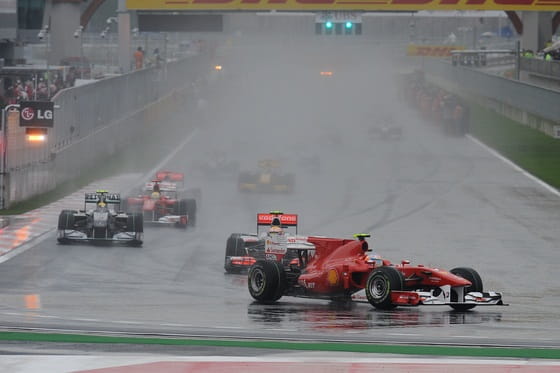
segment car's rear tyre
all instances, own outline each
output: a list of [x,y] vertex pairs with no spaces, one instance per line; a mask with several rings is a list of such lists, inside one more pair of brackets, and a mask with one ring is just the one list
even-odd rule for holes
[[393,309],[397,306],[392,303],[391,295],[392,291],[401,291],[404,287],[404,277],[400,271],[393,267],[383,266],[373,271],[368,277],[366,284],[365,290],[368,301],[373,306],[378,309],[387,310]]
[[295,189],[295,176],[291,174],[287,174],[289,175],[285,175],[285,179],[287,187],[287,193],[293,193]]
[[238,182],[238,186],[240,191],[249,191],[249,188],[246,187],[246,184],[256,184],[258,183],[257,179],[258,178],[249,172],[241,172],[239,176]]
[[[483,283],[481,278],[477,271],[471,268],[467,267],[458,267],[449,271],[455,275],[463,278],[471,282],[471,286],[465,287],[464,290],[464,294],[467,294],[469,292],[483,292]],[[474,304],[454,304],[450,306],[455,310],[460,311],[464,311],[469,310],[477,306]],[[458,299],[458,294],[452,287],[450,297],[451,302],[463,301]]]
[[186,214],[188,215],[188,226],[192,227],[196,226],[197,210],[197,204],[195,199],[186,199],[184,203],[185,203]]
[[226,243],[226,249],[225,256],[245,256],[245,243],[240,234],[236,233],[231,234]]
[[62,210],[60,214],[59,213],[58,225],[58,229],[60,230],[73,229],[75,221],[74,216],[76,212],[75,210]]
[[254,299],[261,303],[268,304],[273,303],[282,297],[285,288],[286,278],[285,271],[281,264],[275,261],[266,261],[257,261],[250,269],[248,275],[248,288],[251,295]]
[[129,209],[128,204],[128,200],[126,197],[122,199],[120,204],[119,207],[119,211],[122,212],[128,212]]
[[231,266],[231,262],[227,257],[238,256],[245,256],[245,244],[243,240],[239,234],[235,233],[230,235],[226,242],[225,259],[224,269],[229,273],[236,273],[240,272],[240,269]]
[[127,226],[126,231],[129,232],[142,233],[143,231],[143,223],[144,217],[142,213],[132,213],[127,215]]

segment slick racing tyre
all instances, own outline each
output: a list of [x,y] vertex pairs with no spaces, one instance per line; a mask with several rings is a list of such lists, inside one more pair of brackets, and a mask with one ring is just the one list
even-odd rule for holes
[[[471,282],[472,285],[464,289],[464,294],[471,292],[483,292],[483,283],[481,278],[477,271],[471,268],[465,267],[458,267],[449,271],[455,275],[463,278]],[[474,304],[453,304],[449,305],[455,310],[460,311],[466,311],[477,306]],[[456,291],[452,288],[450,297],[451,302],[462,302],[462,299],[458,299],[458,295]]]
[[373,271],[369,276],[367,280],[365,290],[368,301],[373,306],[378,309],[387,310],[393,309],[397,306],[392,303],[391,295],[392,291],[399,291],[404,289],[404,278],[401,272],[393,267],[383,266]]
[[261,303],[270,304],[275,302],[282,297],[285,287],[286,278],[284,270],[281,264],[275,261],[257,261],[250,269],[248,275],[248,288],[251,295],[254,299]]

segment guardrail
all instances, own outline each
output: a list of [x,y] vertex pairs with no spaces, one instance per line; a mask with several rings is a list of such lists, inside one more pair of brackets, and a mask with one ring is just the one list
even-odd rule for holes
[[505,78],[467,67],[459,66],[454,66],[449,62],[441,60],[433,60],[425,63],[424,68],[426,73],[438,79],[443,79],[449,84],[454,86],[458,91],[500,102],[516,110],[527,112],[550,121],[558,123],[560,116],[560,91],[553,90],[523,82]]
[[550,77],[560,79],[560,61],[547,61],[542,59],[532,58],[520,58],[520,66],[521,70],[531,73],[537,74],[543,77]]
[[160,68],[149,68],[111,78],[100,80],[89,84],[60,91],[52,100],[59,109],[55,110],[55,127],[49,130],[47,143],[31,145],[25,141],[25,129],[20,127],[16,121],[8,122],[8,133],[5,184],[6,208],[11,203],[17,202],[48,191],[59,185],[88,172],[101,161],[116,153],[120,149],[139,139],[148,131],[152,130],[157,123],[150,123],[164,110],[180,109],[184,106],[185,97],[182,93],[191,88],[193,82],[209,69],[205,56],[193,56],[186,60],[180,60],[165,64]]

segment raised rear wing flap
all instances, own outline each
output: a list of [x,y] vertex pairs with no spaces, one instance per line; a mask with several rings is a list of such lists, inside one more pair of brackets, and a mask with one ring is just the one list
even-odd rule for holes
[[175,182],[184,181],[184,174],[182,173],[173,172],[169,171],[160,171],[156,173],[156,179],[163,181],[173,181]]
[[266,213],[257,213],[257,225],[260,226],[265,225],[269,225],[272,223],[272,219],[276,216],[280,218],[280,223],[281,221],[282,226],[286,227],[293,226],[298,226],[298,214],[284,214],[278,215]]
[[121,197],[119,193],[110,193],[106,195],[106,203],[116,204],[121,202]]
[[[177,190],[177,186],[175,183],[171,182],[159,182],[160,191],[175,191]],[[154,186],[156,182],[147,182],[145,185],[145,190],[149,191],[153,191]]]
[[97,193],[85,193],[85,202],[88,203],[97,203],[99,198]]

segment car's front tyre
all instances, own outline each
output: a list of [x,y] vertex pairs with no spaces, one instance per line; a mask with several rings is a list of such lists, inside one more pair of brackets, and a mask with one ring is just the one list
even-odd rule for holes
[[250,269],[248,275],[248,288],[251,295],[254,299],[261,303],[268,304],[276,302],[277,300],[281,298],[284,292],[286,279],[284,269],[281,264],[275,261],[271,261],[259,260]]
[[[450,269],[450,273],[463,278],[471,282],[471,286],[465,287],[463,295],[472,292],[483,292],[483,283],[481,278],[477,271],[471,268],[467,267],[458,267],[451,270]],[[455,310],[460,311],[464,311],[469,310],[477,306],[474,304],[452,304],[451,307]],[[458,294],[452,287],[451,292],[451,302],[461,302],[464,300],[458,298]]]
[[393,267],[383,266],[376,269],[369,275],[366,284],[365,290],[368,301],[373,306],[378,309],[387,310],[393,309],[397,306],[393,304],[391,295],[392,291],[399,291],[404,289],[404,277],[400,271]]

